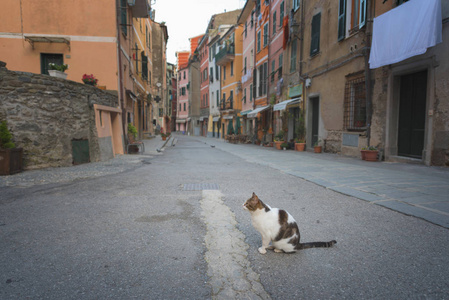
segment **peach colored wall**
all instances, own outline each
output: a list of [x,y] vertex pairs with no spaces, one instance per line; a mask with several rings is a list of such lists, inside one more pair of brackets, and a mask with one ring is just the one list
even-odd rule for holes
[[[70,1],[48,0],[37,1],[27,0],[18,1],[12,0],[6,0],[6,3],[2,3],[2,22],[0,22],[0,59],[6,62],[8,69],[36,73],[41,73],[40,58],[40,53],[50,53],[63,54],[65,64],[69,64],[69,68],[66,72],[69,80],[80,82],[84,73],[93,74],[99,80],[98,85],[106,85],[108,89],[117,89],[117,64],[115,12],[115,1],[101,0],[92,1],[86,0]],[[65,37],[70,40],[70,46],[60,43],[34,43],[34,50],[31,44],[23,39],[22,32],[24,36],[31,35],[49,35]]]

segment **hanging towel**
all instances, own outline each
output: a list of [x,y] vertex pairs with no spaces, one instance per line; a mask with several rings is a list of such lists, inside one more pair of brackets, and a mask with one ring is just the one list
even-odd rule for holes
[[373,19],[373,37],[369,62],[371,70],[372,69],[399,62],[411,57],[425,53],[428,48],[442,42],[442,23],[441,0],[411,0]]

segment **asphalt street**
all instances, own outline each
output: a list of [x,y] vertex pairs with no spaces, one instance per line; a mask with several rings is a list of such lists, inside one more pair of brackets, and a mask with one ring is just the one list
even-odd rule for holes
[[[158,137],[145,141],[147,153],[121,156],[109,161],[66,168],[29,171],[0,179],[0,299],[301,299],[306,298],[329,299],[449,299],[449,258],[447,254],[449,234],[445,221],[444,206],[431,206],[427,204],[448,203],[442,193],[433,197],[430,188],[425,191],[426,199],[413,202],[385,192],[368,190],[364,174],[373,180],[383,180],[380,174],[389,175],[379,186],[394,185],[395,178],[403,183],[396,188],[413,190],[421,182],[440,191],[448,184],[447,170],[434,168],[363,162],[326,154],[317,157],[312,153],[298,153],[245,145],[228,144],[212,139],[174,135],[166,144]],[[302,242],[337,239],[337,245],[328,249],[307,249],[294,254],[280,254],[270,251],[265,255],[259,254],[260,236],[251,225],[249,214],[242,209],[242,203],[255,191],[261,199],[272,206],[288,210],[298,220]],[[389,201],[401,203],[438,214],[439,218],[426,220],[422,215],[401,212],[381,203]],[[363,199],[363,193],[381,198]],[[407,186],[406,178],[414,181]],[[353,172],[352,182],[347,177]]]

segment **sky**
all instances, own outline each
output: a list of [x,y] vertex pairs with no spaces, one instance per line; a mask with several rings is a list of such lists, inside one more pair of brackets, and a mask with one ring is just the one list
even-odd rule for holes
[[167,44],[167,62],[174,64],[178,63],[175,56],[176,51],[190,50],[189,38],[197,36],[205,33],[207,26],[212,15],[243,8],[247,0],[199,0],[195,1],[181,0],[151,0],[151,6],[155,11],[155,21],[159,23],[165,22],[167,27],[169,38]]

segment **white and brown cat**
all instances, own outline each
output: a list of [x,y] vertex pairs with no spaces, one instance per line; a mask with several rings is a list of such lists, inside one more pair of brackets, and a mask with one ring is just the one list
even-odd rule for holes
[[[276,208],[272,208],[268,205],[262,202],[254,192],[251,198],[246,201],[243,206],[245,210],[248,210],[251,214],[252,223],[255,228],[262,235],[262,245],[258,250],[261,254],[265,254],[267,249],[272,249],[276,252],[294,253],[298,250],[319,247],[331,247],[338,242],[334,240],[327,242],[320,242],[300,243],[300,233],[296,221],[287,211]],[[270,246],[270,242],[272,242],[272,246]]]

